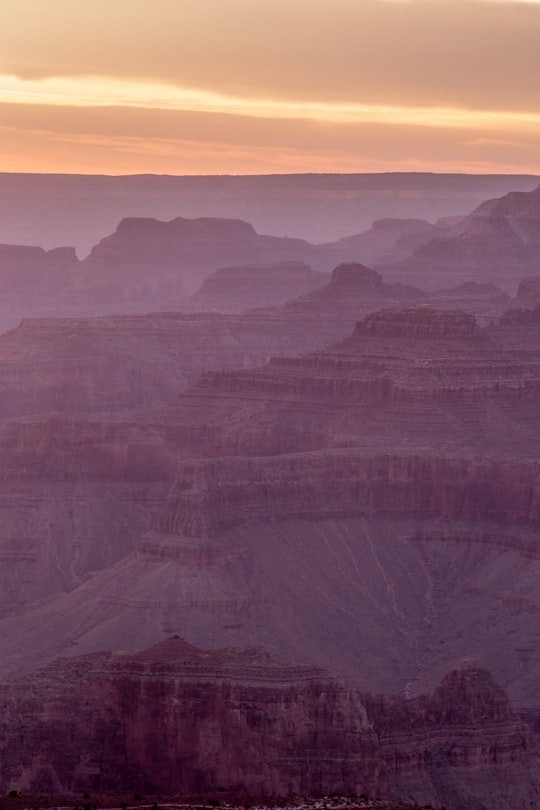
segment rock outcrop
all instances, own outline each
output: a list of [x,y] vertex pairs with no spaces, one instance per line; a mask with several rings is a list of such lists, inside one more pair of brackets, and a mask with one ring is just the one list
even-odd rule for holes
[[335,250],[316,247],[301,239],[259,235],[249,223],[239,220],[204,217],[192,220],[178,217],[168,222],[147,218],[129,218],[121,221],[114,233],[101,240],[80,264],[72,285],[55,300],[46,304],[43,311],[55,315],[80,315],[140,313],[159,308],[194,292],[200,285],[203,279],[218,268],[231,265],[266,264],[284,261],[305,262],[316,270],[328,271],[341,256]]
[[[423,300],[421,291],[403,287],[385,285],[378,273],[351,262],[336,268],[329,284],[286,305],[234,315],[158,313],[90,318],[34,318],[25,320],[19,327],[0,337],[0,382],[3,394],[0,404],[0,419],[15,415],[78,411],[99,412],[129,411],[161,405],[192,385],[203,371],[214,369],[249,368],[262,365],[274,356],[289,356],[322,347],[350,333],[359,316],[401,300]],[[293,265],[312,283],[317,276],[302,265]],[[289,265],[279,265],[278,276],[296,273]],[[222,277],[219,272],[214,278],[214,283]],[[261,268],[256,274],[267,272]]]
[[[488,672],[467,662],[445,676],[433,694],[428,697],[402,702],[383,699],[379,706],[369,705],[368,715],[378,733],[386,771],[394,795],[405,801],[414,801],[418,804],[460,808],[527,807],[528,802],[532,808],[538,801],[536,769],[537,755],[530,730],[524,727],[518,728],[513,720],[508,700],[503,690],[496,686]],[[532,781],[523,755],[526,751],[530,754],[534,763]],[[507,734],[496,733],[505,727]]]
[[245,318],[208,314],[153,313],[149,315],[104,316],[96,318],[27,318],[16,328],[0,336],[0,381],[3,396],[0,405],[0,419],[25,414],[132,411],[165,403],[195,383],[202,371],[214,369],[243,368],[263,365],[274,355],[288,355],[318,347],[323,339],[316,330],[304,331],[301,324],[289,324],[269,319],[260,323],[256,316]]
[[266,265],[248,265],[220,268],[205,279],[199,289],[191,296],[176,303],[170,302],[162,308],[169,311],[237,313],[250,309],[278,305],[302,295],[327,283],[328,275],[321,273],[315,273],[306,263],[289,261]]
[[260,233],[297,235],[312,242],[328,241],[368,228],[373,221],[382,217],[431,218],[469,212],[483,200],[514,190],[531,190],[539,181],[532,175],[459,175],[426,173],[261,175],[179,176],[155,175],[109,176],[0,173],[0,241],[21,244],[38,244],[48,248],[61,244],[74,244],[84,256],[103,234],[111,232],[119,221],[127,216],[148,217],[169,220],[179,215],[189,218],[205,216],[237,218],[250,221]]
[[[408,515],[413,519],[437,517],[493,520],[509,508],[507,523],[531,523],[534,517],[535,445],[540,427],[538,402],[540,379],[540,340],[521,356],[510,338],[515,330],[502,326],[482,331],[468,314],[422,306],[400,308],[373,314],[357,326],[353,336],[328,349],[296,358],[275,359],[262,369],[206,372],[197,385],[168,406],[127,416],[62,416],[18,419],[6,423],[0,435],[0,473],[3,514],[1,548],[10,565],[4,568],[1,603],[4,614],[18,613],[27,603],[71,588],[134,549],[138,537],[153,526],[174,480],[177,460],[231,456],[247,457],[225,464],[220,460],[200,469],[204,488],[193,496],[200,515],[192,519],[213,525],[214,516],[250,514],[258,521],[280,518],[338,518],[367,513],[362,502],[381,503],[380,515]],[[148,376],[157,388],[159,354],[167,334],[172,358],[163,373],[188,359],[189,341],[181,343],[168,325],[188,316],[161,316],[153,322],[157,332],[154,364],[145,318],[124,318],[131,331],[123,333],[115,319],[105,319],[98,334],[108,352],[115,334],[131,342],[131,358],[146,351]],[[92,360],[76,365],[82,349],[92,347],[92,324],[74,321],[74,348],[58,333],[59,347],[74,364],[73,383],[55,391],[54,405],[63,397],[71,408],[91,402],[82,382]],[[127,405],[134,389],[126,359],[123,377],[104,375],[105,364],[95,363],[95,376],[112,405]],[[383,286],[377,273],[366,273],[366,286]],[[46,374],[47,366],[30,355],[34,368]],[[337,491],[328,485],[328,477],[344,482]],[[249,457],[275,457],[273,462],[249,462]],[[393,457],[397,474],[383,473]],[[364,451],[363,457],[347,455],[346,448]],[[215,517],[218,527],[228,526],[228,518]],[[133,379],[139,382],[133,358]],[[189,467],[181,467],[184,481]]]
[[[338,670],[367,688],[414,695],[433,687],[452,661],[471,656],[490,669],[521,706],[540,706],[535,616],[540,604],[537,576],[540,460],[538,456],[540,359],[539,324],[520,325],[530,338],[520,337],[510,322],[482,330],[468,314],[425,306],[407,306],[371,314],[355,328],[353,335],[330,348],[294,358],[275,359],[262,369],[210,372],[171,405],[136,415],[18,419],[3,425],[0,460],[4,504],[2,529],[5,553],[38,548],[40,563],[16,561],[3,583],[6,605],[20,593],[20,602],[1,623],[0,652],[4,675],[27,672],[56,655],[110,649],[136,649],[178,631],[192,643],[213,646],[260,643],[280,660],[308,662]],[[93,557],[90,566],[74,564],[75,574],[54,589],[42,572],[59,548],[69,561]],[[88,493],[100,486],[111,493],[110,510],[89,509]],[[152,510],[124,512],[114,501],[133,504],[155,493]],[[376,291],[385,286],[376,272],[360,272],[363,287]],[[358,282],[358,269],[346,267],[335,274],[338,286]],[[73,524],[57,532],[66,502],[73,503]],[[87,530],[89,514],[100,515],[95,535]],[[12,516],[24,495],[24,520]],[[128,536],[129,543],[106,545],[110,538]]]
[[62,291],[70,286],[73,274],[78,264],[78,260],[74,249],[69,247],[53,249],[46,251],[40,247],[0,244],[0,333],[15,325],[21,317],[28,314],[46,300],[57,297]]
[[351,256],[368,265],[392,262],[410,255],[419,245],[429,241],[439,230],[436,225],[422,219],[411,219],[385,218],[375,221],[367,231],[340,239],[327,246],[351,252]]
[[540,761],[532,733],[511,713],[505,693],[494,684],[487,672],[470,666],[450,673],[432,696],[409,701],[364,695],[318,669],[275,663],[259,650],[226,649],[212,652],[197,649],[176,637],[136,654],[103,654],[55,662],[29,678],[0,686],[0,721],[5,731],[0,750],[1,788],[38,792],[128,792],[183,794],[225,787],[260,794],[363,794],[419,802],[444,802],[449,810],[472,806],[482,810],[524,810],[540,799]]
[[404,279],[425,289],[434,289],[444,284],[459,284],[464,282],[493,283],[505,291],[514,294],[520,278],[538,273],[538,253],[540,246],[540,187],[531,192],[511,192],[499,199],[488,200],[454,226],[419,247],[411,256],[393,264],[381,264],[380,268],[386,277],[393,280]]

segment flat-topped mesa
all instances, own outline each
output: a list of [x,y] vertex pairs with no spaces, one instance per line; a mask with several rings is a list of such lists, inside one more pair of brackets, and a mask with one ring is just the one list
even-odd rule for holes
[[73,274],[79,264],[74,247],[60,247],[47,251],[40,247],[32,246],[0,244],[0,332],[15,326],[19,319],[28,314],[45,299],[50,298],[54,300],[72,282]]
[[339,265],[333,270],[330,283],[332,288],[341,288],[345,289],[381,291],[383,286],[383,278],[377,271],[373,270],[358,262],[346,262]]
[[244,238],[257,235],[252,225],[242,220],[206,217],[191,219],[179,217],[169,221],[162,221],[155,218],[135,217],[123,218],[118,225],[115,233],[124,237],[127,236],[133,239],[142,240],[149,238],[161,238],[168,235],[175,237],[180,235],[185,238],[201,239],[207,234],[211,234],[212,238],[220,237],[226,239]]
[[238,265],[220,268],[205,279],[195,294],[179,302],[170,302],[162,307],[163,310],[174,310],[188,312],[196,311],[203,312],[208,311],[240,313],[244,310],[271,306],[281,304],[322,286],[327,282],[329,275],[315,272],[303,261],[283,261],[278,263]]
[[[106,793],[139,790],[148,793],[186,794],[225,787],[238,788],[257,794],[320,793],[340,792],[389,796],[376,732],[368,725],[361,694],[314,667],[280,664],[253,650],[231,649],[213,652],[185,646],[180,639],[172,639],[135,655],[101,653],[71,660],[61,659],[15,686],[0,684],[0,717],[13,731],[0,747],[0,787],[4,795],[9,789],[43,793],[53,776],[57,791]],[[24,721],[14,723],[24,704]],[[52,734],[56,741],[54,746],[45,744]],[[105,760],[99,753],[105,747]]]
[[380,337],[406,337],[415,338],[462,337],[481,339],[483,336],[473,316],[458,310],[449,310],[425,304],[391,308],[371,314],[357,324],[354,334],[356,336],[366,335]]

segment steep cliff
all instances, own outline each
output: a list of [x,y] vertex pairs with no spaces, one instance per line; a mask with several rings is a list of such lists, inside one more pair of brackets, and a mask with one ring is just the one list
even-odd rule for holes
[[135,217],[122,220],[114,232],[100,241],[80,264],[72,285],[55,300],[44,305],[44,312],[56,315],[84,315],[146,312],[193,293],[205,277],[218,268],[231,265],[264,264],[286,261],[303,261],[315,269],[327,272],[343,256],[339,251],[315,246],[301,239],[259,235],[250,224],[241,220],[206,217],[191,219],[179,217],[166,222],[151,218]]
[[[540,380],[540,326],[518,326],[539,336],[517,339],[513,325],[480,330],[469,315],[424,306],[399,308],[374,314],[358,325],[353,336],[330,348],[296,358],[272,360],[264,369],[207,372],[196,386],[165,408],[124,416],[61,416],[11,420],[0,431],[0,476],[3,507],[0,546],[7,562],[0,589],[3,613],[17,612],[27,603],[73,587],[133,549],[138,537],[152,527],[173,481],[178,460],[238,455],[242,459],[181,466],[179,481],[201,474],[202,489],[187,483],[184,510],[194,509],[193,523],[226,528],[231,517],[244,514],[260,520],[279,518],[341,518],[357,513],[357,503],[372,503],[372,516],[401,514],[415,520],[436,515],[454,520],[463,512],[464,519],[527,523],[535,520],[534,476],[538,459],[534,451],[540,426],[538,402]],[[171,366],[188,363],[190,342],[174,341],[177,316],[153,318],[122,318],[126,332],[115,319],[103,319],[96,337],[88,323],[73,323],[73,341],[48,337],[49,349],[58,345],[74,375],[64,375],[50,394],[55,405],[62,395],[68,404],[91,402],[121,405],[136,388],[135,359],[146,348],[147,377],[140,380],[141,397],[154,394],[159,382],[158,348],[170,342]],[[124,377],[106,376],[90,350],[87,364],[76,365],[83,346],[108,351],[120,335],[119,345],[129,343],[134,365],[125,364]],[[30,363],[46,392],[51,380],[32,352]],[[10,334],[24,358],[23,328]],[[17,408],[6,384],[4,407]],[[364,448],[353,453],[318,453],[341,448]],[[365,280],[376,287],[383,285],[376,273]],[[244,457],[276,457],[267,464]],[[337,491],[328,483],[329,476],[341,482]],[[186,321],[180,316],[180,333],[185,335]],[[527,353],[519,350],[516,342],[529,345]],[[40,322],[46,336],[49,321]],[[194,336],[190,346],[197,359]]]
[[[31,612],[3,620],[0,648],[5,673],[27,670],[61,652],[138,647],[177,631],[195,643],[261,643],[285,660],[311,661],[341,670],[371,689],[379,683],[387,689],[416,691],[432,684],[453,659],[472,655],[488,666],[522,703],[539,701],[536,658],[538,643],[531,618],[538,611],[539,595],[534,571],[538,557],[538,419],[539,355],[532,347],[518,358],[513,325],[480,329],[468,314],[415,305],[369,315],[349,338],[328,349],[296,358],[274,360],[261,370],[206,373],[199,384],[168,407],[128,417],[68,417],[21,419],[5,424],[1,436],[0,472],[6,508],[3,527],[6,549],[39,548],[44,560],[55,553],[61,532],[46,533],[47,524],[57,525],[68,486],[85,496],[96,486],[134,500],[158,489],[153,528],[132,509],[129,524],[121,508],[74,510],[79,528],[88,526],[87,514],[99,514],[100,544],[130,533],[129,541],[104,555],[102,567],[94,561],[59,594],[45,588],[39,566],[16,567],[4,584],[34,603]],[[20,491],[26,492],[25,524],[12,522]],[[376,289],[383,282],[368,270],[362,283]],[[338,275],[357,281],[357,271],[348,267]],[[81,533],[80,528],[70,536],[73,550]],[[35,594],[51,599],[38,605]]]
[[368,265],[372,265],[399,259],[409,255],[417,246],[430,240],[439,229],[431,223],[423,219],[392,218],[389,217],[374,221],[370,228],[361,233],[342,238],[330,244],[329,246],[346,250],[351,254],[350,258],[360,261]]
[[[386,286],[378,274],[359,265],[349,264],[336,268],[329,283],[316,295],[299,298],[294,305],[270,308],[235,315],[158,313],[90,318],[36,318],[25,320],[18,328],[0,336],[0,383],[3,393],[0,409],[0,418],[50,412],[101,412],[134,410],[155,406],[172,399],[195,382],[202,371],[214,369],[247,368],[265,364],[272,356],[289,356],[322,347],[350,333],[359,317],[390,302],[423,299],[423,293],[411,289]],[[284,270],[280,264],[279,275],[293,273],[288,264]],[[307,271],[310,282],[318,275]],[[225,273],[227,288],[231,273]],[[256,274],[266,274],[262,268]]]
[[261,794],[322,793],[333,791],[384,796],[388,790],[375,732],[370,727],[360,695],[315,668],[277,664],[259,650],[202,651],[174,638],[135,655],[105,654],[56,662],[28,679],[0,687],[0,721],[6,733],[0,752],[3,791],[8,787],[34,791],[102,792],[138,790],[153,793],[190,793],[225,786]]
[[78,260],[74,249],[70,247],[58,248],[47,251],[40,247],[21,245],[0,244],[0,333],[17,324],[18,320],[40,306],[44,301],[58,296],[65,288],[69,287],[78,264]]
[[540,188],[527,192],[511,192],[499,199],[488,200],[454,226],[422,245],[409,257],[392,264],[381,264],[380,269],[391,280],[405,279],[424,288],[433,289],[441,285],[441,281],[457,284],[470,281],[493,283],[513,295],[521,278],[537,272],[537,260],[540,243]]
[[[431,696],[403,702],[383,699],[378,705],[368,705],[368,715],[377,730],[386,771],[394,796],[423,804],[432,803],[449,808],[461,808],[534,807],[538,802],[537,764],[540,760],[529,728],[517,726],[504,691],[494,683],[489,673],[467,662],[445,676]],[[531,774],[527,754],[534,763]]]
[[450,673],[431,697],[408,701],[364,695],[320,670],[275,663],[259,650],[200,651],[176,637],[136,654],[104,654],[56,662],[28,679],[0,686],[0,718],[5,734],[0,746],[1,788],[45,792],[111,792],[139,790],[149,793],[185,793],[226,787],[261,793],[322,795],[331,792],[441,803],[451,810],[465,806],[488,810],[525,810],[540,798],[540,761],[532,733],[512,715],[504,692],[495,685],[487,673],[472,666]]
[[205,279],[199,289],[192,295],[177,303],[169,302],[162,309],[189,312],[207,312],[238,313],[248,309],[277,305],[300,296],[327,283],[329,277],[324,273],[316,273],[303,262],[285,261],[279,263],[263,265],[246,265],[220,268]]
[[208,314],[153,313],[149,315],[104,316],[97,318],[27,318],[16,328],[0,336],[0,383],[3,394],[0,406],[0,418],[25,414],[132,411],[161,404],[172,399],[195,382],[202,371],[211,369],[242,368],[262,365],[274,355],[288,355],[320,346],[326,338],[314,329],[304,330],[301,324],[285,323],[281,320],[259,321],[256,316],[246,318]]

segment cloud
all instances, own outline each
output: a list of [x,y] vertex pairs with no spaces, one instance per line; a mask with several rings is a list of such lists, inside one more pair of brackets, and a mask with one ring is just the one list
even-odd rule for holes
[[411,0],[402,4],[375,0],[225,0],[153,0],[84,1],[62,0],[19,0],[8,5],[0,32],[0,72],[26,77],[65,76],[99,76],[149,81],[237,97],[318,102],[453,107],[470,109],[540,111],[537,78],[540,72],[540,4],[475,0]]
[[158,171],[359,171],[438,167],[442,170],[538,171],[540,102],[536,79],[540,73],[540,3],[511,0],[229,0],[49,0],[5,0],[0,38],[0,110],[2,169],[43,165],[55,171]]
[[150,111],[168,110],[224,113],[252,118],[308,119],[325,123],[373,123],[404,124],[432,127],[468,128],[482,126],[489,129],[497,129],[502,126],[508,129],[540,128],[540,113],[507,112],[438,107],[394,106],[389,105],[296,100],[250,99],[156,83],[92,77],[28,79],[0,75],[0,102],[29,105],[65,106],[74,108],[85,107],[127,107]]
[[133,108],[71,108],[60,106],[0,105],[0,139],[10,159],[0,166],[1,170],[26,171],[133,173],[157,172],[172,173],[253,173],[323,171],[421,171],[538,172],[537,157],[540,152],[540,130],[536,128],[525,134],[501,131],[494,139],[493,132],[478,127],[465,130],[397,123],[322,123],[312,120],[266,119],[220,113],[155,110],[150,117],[145,110]]

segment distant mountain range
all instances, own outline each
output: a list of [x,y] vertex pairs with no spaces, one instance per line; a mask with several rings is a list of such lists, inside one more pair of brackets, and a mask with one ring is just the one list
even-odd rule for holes
[[528,175],[481,175],[417,173],[230,176],[162,176],[152,175],[120,176],[8,174],[0,174],[0,243],[39,245],[47,249],[64,245],[74,245],[82,259],[104,234],[112,232],[120,220],[131,216],[162,219],[210,217],[243,219],[251,223],[259,233],[302,238],[314,243],[332,241],[367,229],[374,220],[388,217],[428,219],[433,222],[442,217],[466,214],[487,198],[499,196],[511,190],[530,190],[540,183],[540,177]]

